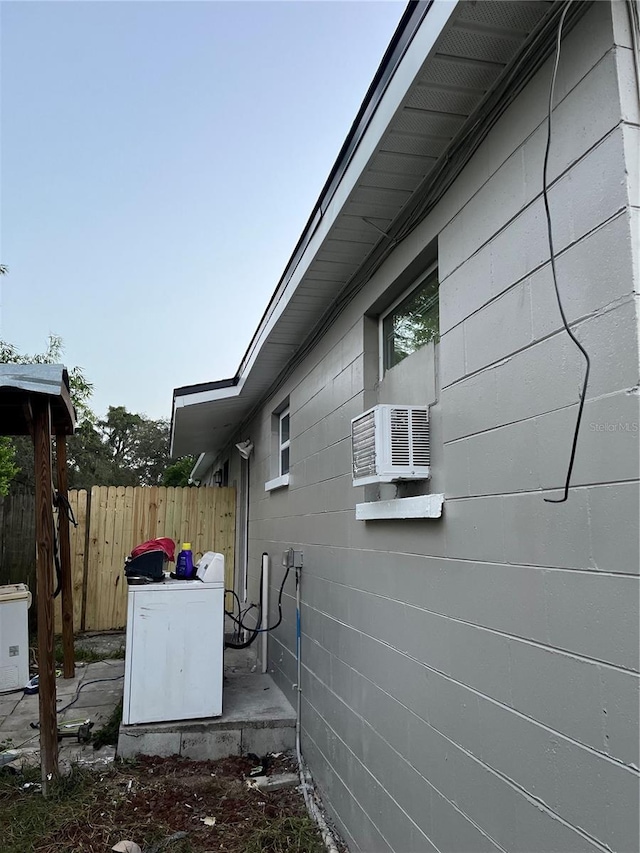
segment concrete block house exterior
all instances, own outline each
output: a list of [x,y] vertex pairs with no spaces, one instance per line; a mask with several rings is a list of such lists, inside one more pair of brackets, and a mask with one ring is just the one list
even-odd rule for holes
[[[174,390],[172,453],[201,453],[192,477],[203,483],[235,482],[239,490],[236,589],[242,600],[257,601],[262,553],[271,555],[271,622],[284,569],[281,554],[291,546],[302,551],[302,749],[328,811],[352,851],[590,853],[638,851],[638,445],[639,109],[633,9],[626,2],[440,2],[408,6],[311,217],[234,378]],[[294,583],[291,577],[284,588],[282,624],[268,636],[269,669],[294,704],[296,687]],[[557,284],[569,326],[591,361],[568,498],[562,499],[585,374],[585,359],[565,330],[556,298],[543,193],[546,182]],[[416,445],[403,464],[421,476],[380,475],[396,435]],[[547,180],[543,179],[551,81],[555,81]],[[363,430],[352,459],[353,422]],[[559,56],[554,51],[563,14]]]

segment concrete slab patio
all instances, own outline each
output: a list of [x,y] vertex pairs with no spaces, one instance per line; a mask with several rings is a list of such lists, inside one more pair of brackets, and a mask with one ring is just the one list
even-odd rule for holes
[[[57,678],[56,683],[57,705],[59,712],[59,725],[74,720],[91,720],[94,733],[108,721],[122,696],[124,668],[124,660],[106,660],[88,664],[76,663],[76,676],[72,679]],[[15,752],[15,758],[10,765],[18,768],[24,765],[38,765],[40,760],[39,731],[30,726],[39,719],[38,694],[26,695],[22,693],[0,694],[0,752],[10,750]],[[95,751],[91,743],[83,744],[72,738],[64,738],[59,744],[59,756],[61,769],[66,769],[71,763],[86,764],[107,763],[115,758],[115,748],[107,746]]]
[[222,717],[162,723],[140,724],[128,726],[121,725],[118,746],[118,755],[125,758],[138,754],[164,756],[176,754],[197,760],[214,760],[232,755],[255,753],[259,755],[293,749],[295,745],[295,711],[285,696],[269,675],[257,672],[254,655],[229,649],[225,653],[225,677],[223,691],[223,712]]
[[[193,759],[208,760],[252,752],[260,755],[292,749],[295,744],[295,710],[269,675],[258,672],[253,649],[241,650],[226,649],[224,663],[223,713],[222,717],[121,727],[117,754],[125,759],[139,754],[165,756],[176,754]],[[89,719],[94,723],[93,732],[99,730],[109,719],[123,695],[125,661],[116,659],[76,665],[76,677],[68,680],[58,678],[56,684],[60,723]],[[16,754],[12,766],[39,765],[39,732],[30,726],[38,720],[38,695],[0,694],[0,751],[15,750]],[[91,764],[112,761],[116,754],[115,748],[106,746],[94,751],[92,744],[81,744],[67,737],[59,745],[60,764],[63,770],[72,763]]]

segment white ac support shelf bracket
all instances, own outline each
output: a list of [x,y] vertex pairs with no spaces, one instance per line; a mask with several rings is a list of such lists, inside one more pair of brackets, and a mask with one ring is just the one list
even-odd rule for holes
[[383,520],[429,518],[438,518],[442,516],[445,494],[431,494],[427,495],[362,503],[356,505],[356,520]]

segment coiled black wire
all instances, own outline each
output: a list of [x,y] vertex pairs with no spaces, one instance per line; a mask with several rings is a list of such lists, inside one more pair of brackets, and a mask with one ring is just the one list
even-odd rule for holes
[[287,566],[279,591],[278,600],[278,619],[274,624],[265,628],[260,628],[259,626],[262,620],[263,600],[262,589],[262,583],[264,570],[264,566],[261,566],[260,581],[260,590],[258,610],[255,626],[250,628],[245,625],[243,620],[251,609],[257,606],[252,604],[242,613],[238,596],[233,590],[226,590],[234,596],[238,603],[239,616],[235,618],[235,614],[225,611],[226,615],[230,617],[240,629],[251,633],[247,640],[240,643],[235,643],[232,641],[225,641],[225,648],[240,649],[246,648],[252,644],[260,633],[265,633],[273,630],[281,624],[283,618],[282,607],[282,599],[284,587],[290,572],[290,566]]

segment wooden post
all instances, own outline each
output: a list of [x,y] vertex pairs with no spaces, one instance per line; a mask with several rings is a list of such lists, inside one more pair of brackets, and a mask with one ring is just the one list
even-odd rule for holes
[[35,491],[36,503],[35,512],[36,534],[38,650],[40,745],[43,794],[47,796],[50,780],[58,775],[58,755],[54,645],[53,592],[53,524],[52,491],[51,424],[49,399],[40,395],[34,395],[32,399],[34,419]]
[[74,636],[73,615],[73,591],[71,571],[70,537],[69,532],[69,520],[67,511],[68,495],[68,480],[66,446],[66,438],[64,434],[57,434],[56,439],[57,473],[58,491],[60,499],[58,507],[59,554],[61,571],[61,591],[63,662],[63,675],[65,679],[73,678],[75,674]]

